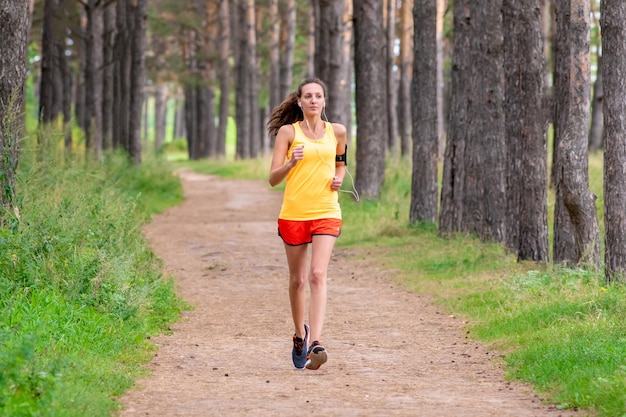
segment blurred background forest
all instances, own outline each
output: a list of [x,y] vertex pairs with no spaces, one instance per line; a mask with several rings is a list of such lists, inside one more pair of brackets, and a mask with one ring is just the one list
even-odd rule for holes
[[[122,149],[138,165],[146,152],[176,154],[191,159],[249,159],[267,155],[273,144],[264,126],[269,113],[302,79],[315,75],[328,83],[327,119],[347,125],[356,168],[355,187],[363,198],[379,200],[388,158],[411,159],[410,223],[437,223],[441,236],[465,231],[503,244],[523,259],[602,267],[602,245],[608,280],[620,279],[626,263],[623,180],[616,174],[624,156],[615,151],[623,142],[623,105],[618,100],[623,72],[623,3],[593,0],[454,0],[351,1],[257,0],[32,0],[29,5],[28,80],[29,120],[38,120],[39,129],[60,129],[63,137],[40,135],[39,147],[56,152],[63,148],[99,158],[110,149]],[[601,149],[612,158],[605,160],[604,189],[601,198],[589,191],[588,155]],[[554,193],[554,208],[548,206],[548,193]]]

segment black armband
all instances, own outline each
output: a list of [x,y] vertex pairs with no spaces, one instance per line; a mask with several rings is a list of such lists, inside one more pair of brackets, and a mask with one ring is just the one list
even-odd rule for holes
[[340,155],[336,155],[336,162],[344,162],[344,165],[348,166],[347,165],[347,145],[345,145],[345,150],[344,154]]

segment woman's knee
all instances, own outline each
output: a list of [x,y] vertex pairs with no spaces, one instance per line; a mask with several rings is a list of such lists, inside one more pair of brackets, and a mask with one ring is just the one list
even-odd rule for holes
[[318,268],[312,268],[310,274],[310,285],[313,287],[320,287],[326,285],[326,281],[327,271],[326,269]]
[[306,280],[306,276],[298,274],[299,275],[291,275],[290,278],[290,287],[293,289],[299,290],[303,290],[305,288]]

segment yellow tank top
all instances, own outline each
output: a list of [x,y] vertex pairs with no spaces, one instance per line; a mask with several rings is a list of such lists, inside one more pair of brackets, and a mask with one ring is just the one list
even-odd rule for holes
[[293,124],[295,132],[294,140],[288,152],[287,158],[291,158],[292,150],[297,146],[304,145],[304,156],[287,175],[282,207],[278,218],[286,220],[312,220],[326,218],[336,218],[341,219],[341,211],[338,200],[338,192],[331,190],[330,185],[335,173],[335,164],[337,141],[331,124],[326,121],[324,136],[318,140],[309,139],[303,132],[300,126],[300,121]]

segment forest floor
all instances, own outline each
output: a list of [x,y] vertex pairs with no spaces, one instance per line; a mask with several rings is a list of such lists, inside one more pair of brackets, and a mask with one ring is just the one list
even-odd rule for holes
[[526,385],[504,380],[499,353],[467,338],[464,321],[447,314],[431,303],[427,296],[408,292],[398,281],[393,272],[380,267],[364,253],[339,247],[335,249],[329,271],[329,301],[323,342],[328,349],[329,361],[317,371],[294,369],[291,360],[291,339],[293,332],[287,291],[288,273],[282,242],[276,232],[276,219],[281,203],[281,193],[269,190],[266,182],[230,180],[183,171],[178,174],[182,178],[186,200],[181,204],[154,218],[144,231],[155,253],[163,260],[166,273],[173,276],[180,296],[195,307],[171,327],[172,333],[152,339],[158,349],[150,365],[150,376],[137,381],[137,386],[120,399],[123,406],[122,417],[149,416],[216,416],[220,417],[310,415],[328,416],[497,417],[566,417],[583,415],[572,411],[563,411],[545,403]]

